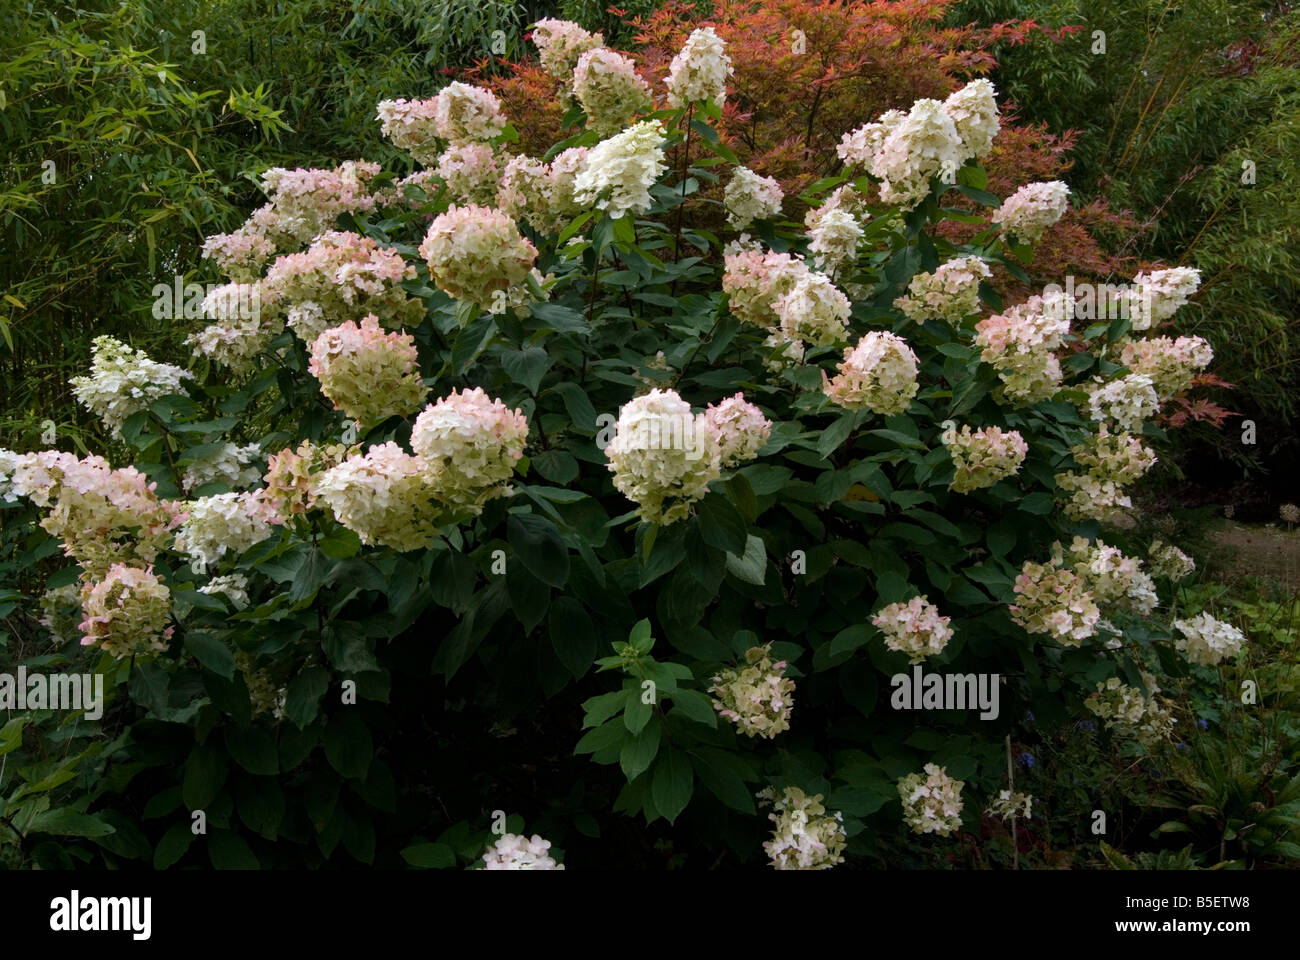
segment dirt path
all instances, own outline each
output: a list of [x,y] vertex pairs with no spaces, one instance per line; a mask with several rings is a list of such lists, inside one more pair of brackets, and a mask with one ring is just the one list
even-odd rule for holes
[[1224,521],[1208,533],[1209,542],[1225,551],[1225,556],[1220,560],[1226,579],[1255,575],[1274,579],[1294,589],[1300,589],[1300,529],[1287,530],[1280,527],[1245,526],[1228,521]]

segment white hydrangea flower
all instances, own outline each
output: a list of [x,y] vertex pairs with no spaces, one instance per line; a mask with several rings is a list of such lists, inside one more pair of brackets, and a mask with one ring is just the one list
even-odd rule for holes
[[1148,553],[1148,561],[1152,574],[1157,577],[1162,577],[1176,583],[1196,570],[1196,565],[1193,559],[1177,547],[1160,540],[1156,540],[1151,543]]
[[775,823],[772,838],[763,845],[773,868],[780,870],[815,870],[828,869],[844,861],[843,852],[847,842],[840,811],[828,816],[822,803],[823,795],[817,794],[810,797],[797,787],[786,787],[778,797],[770,786],[756,795],[762,801],[771,803],[777,811],[769,814],[769,819]]
[[726,79],[734,72],[731,61],[725,50],[726,43],[708,26],[693,31],[680,51],[672,60],[666,81],[668,102],[674,109],[699,101],[709,102],[721,108],[725,100]]
[[564,870],[565,866],[556,862],[548,853],[552,843],[535,834],[530,838],[521,835],[505,834],[482,856],[485,870]]
[[1159,402],[1152,378],[1144,374],[1130,374],[1122,378],[1103,384],[1099,380],[1089,394],[1089,414],[1092,420],[1100,422],[1114,421],[1121,432],[1140,432],[1143,423],[1159,410]]
[[584,167],[578,172],[574,182],[574,196],[578,203],[597,206],[615,219],[627,213],[642,213],[648,210],[654,203],[649,191],[665,169],[663,143],[666,131],[659,120],[639,122],[621,133],[600,142],[588,152]]
[[232,492],[188,501],[185,505],[185,519],[176,536],[176,548],[204,566],[214,565],[225,553],[237,555],[270,536],[273,530],[268,518],[269,512],[257,492],[236,493]]
[[965,784],[948,776],[944,768],[928,762],[924,767],[924,774],[914,773],[901,778],[898,784],[898,790],[904,811],[904,822],[917,834],[935,833],[945,837],[961,827],[961,813],[963,806],[960,794]]
[[260,446],[255,443],[242,446],[227,442],[222,448],[203,458],[193,461],[186,466],[183,477],[184,488],[188,493],[207,483],[221,482],[232,488],[247,487],[261,479],[262,473],[254,464],[260,456]]
[[[756,219],[764,219],[780,215],[783,195],[780,185],[773,177],[762,177],[747,167],[737,166],[724,191],[724,201],[728,214],[728,222],[737,229],[745,229]],[[736,252],[735,248],[729,247],[727,252]]]
[[250,599],[247,591],[248,578],[241,574],[235,573],[228,575],[213,577],[207,584],[198,588],[198,592],[210,595],[223,594],[229,598],[237,609],[241,610],[248,606]]
[[1205,611],[1193,618],[1176,620],[1173,624],[1184,636],[1175,640],[1176,649],[1185,653],[1189,661],[1202,664],[1216,665],[1237,655],[1247,639],[1243,632],[1230,624],[1217,620]]
[[191,373],[178,367],[153,361],[142,351],[135,350],[112,337],[102,336],[93,340],[90,376],[73,377],[69,382],[78,401],[101,420],[115,436],[120,436],[121,427],[131,415],[145,409],[155,400],[166,395],[183,393],[182,380],[194,378]]

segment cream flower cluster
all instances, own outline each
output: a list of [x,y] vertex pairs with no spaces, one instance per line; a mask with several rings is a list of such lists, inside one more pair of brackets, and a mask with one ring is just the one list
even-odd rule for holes
[[1157,398],[1164,401],[1186,390],[1191,384],[1197,372],[1207,367],[1213,358],[1213,350],[1203,337],[1184,337],[1175,339],[1163,337],[1129,341],[1121,349],[1121,362],[1135,374],[1146,375],[1151,379]]
[[829,272],[836,272],[846,267],[850,268],[856,263],[859,243],[864,235],[864,230],[856,218],[844,208],[827,210],[814,219],[809,231],[809,251],[814,255],[814,263],[817,269]]
[[1172,318],[1178,309],[1185,305],[1198,288],[1201,281],[1200,271],[1194,268],[1178,267],[1139,273],[1134,279],[1134,290],[1128,291],[1131,305],[1129,310],[1133,330],[1142,331]]
[[979,321],[976,326],[976,345],[983,348],[982,360],[993,365],[998,372],[1001,383],[998,393],[1015,406],[1027,406],[1049,398],[1055,394],[1062,380],[1060,364],[1053,351],[1060,348],[1069,329],[1069,303],[1063,297],[1034,295],[1023,303]]
[[549,75],[567,84],[571,84],[573,73],[580,57],[586,52],[604,46],[604,34],[588,32],[575,22],[548,18],[539,20],[532,28],[532,41],[538,47],[540,65]]
[[1247,639],[1243,632],[1231,625],[1203,612],[1191,618],[1176,620],[1173,625],[1184,635],[1175,641],[1176,648],[1185,654],[1189,662],[1216,666],[1226,659],[1234,658],[1241,650]]
[[783,661],[773,662],[770,658],[770,644],[747,649],[746,665],[739,668],[724,668],[713,677],[708,692],[713,695],[713,707],[721,716],[735,724],[739,731],[747,736],[771,738],[788,729],[793,703],[794,681],[783,676],[787,663]]
[[727,79],[734,71],[731,60],[725,51],[726,44],[710,26],[693,30],[680,52],[671,61],[669,74],[666,78],[667,100],[670,106],[678,108],[703,100],[720,108],[724,105]]
[[1083,579],[1088,590],[1099,605],[1115,605],[1142,615],[1147,617],[1159,604],[1153,579],[1141,569],[1142,560],[1125,556],[1118,548],[1106,545],[1100,538],[1093,544],[1083,537],[1075,536],[1068,550],[1061,550],[1059,542],[1055,547],[1062,554],[1064,563]]
[[281,249],[292,249],[333,228],[340,214],[370,212],[377,206],[369,182],[380,173],[381,164],[363,161],[349,161],[332,170],[271,168],[261,177],[261,188],[271,201],[254,212],[241,230],[265,236]]
[[[243,373],[255,368],[254,358],[266,349],[272,339],[284,329],[284,320],[275,309],[262,309],[262,284],[258,282],[250,284],[228,284],[211,291],[203,301],[204,315],[217,321],[186,337],[185,343],[194,347],[197,352],[212,359],[238,373]],[[252,309],[237,309],[235,304],[250,304]]]
[[942,652],[953,635],[949,624],[952,618],[940,615],[937,607],[929,603],[925,595],[914,597],[906,603],[898,602],[888,604],[876,613],[871,622],[883,633],[885,646],[891,650],[906,653],[911,664],[921,663],[925,658]]
[[606,447],[605,452],[616,489],[638,505],[638,515],[647,523],[667,525],[687,516],[692,503],[708,493],[708,484],[720,476],[721,452],[711,431],[702,419],[692,415],[690,406],[675,391],[654,389],[631,400],[620,409],[614,437]]
[[587,127],[603,137],[624,129],[638,114],[648,111],[651,106],[650,86],[638,75],[633,60],[611,50],[602,47],[589,50],[581,54],[574,69],[572,91],[587,117]]
[[709,404],[700,418],[700,425],[707,430],[718,450],[720,463],[723,468],[730,468],[754,459],[770,437],[772,424],[757,407],[745,400],[743,393],[738,393],[721,401],[718,405]]
[[239,493],[234,492],[199,498],[185,502],[185,518],[176,537],[175,548],[205,567],[213,565],[226,554],[238,555],[272,534],[271,513],[262,497],[261,491]]
[[1028,446],[1019,432],[992,426],[973,431],[969,425],[963,425],[962,429],[944,437],[944,442],[954,464],[954,477],[949,488],[962,494],[991,486],[1001,480],[1016,474],[1027,455]]
[[372,313],[389,326],[420,322],[425,304],[409,295],[399,284],[415,277],[415,269],[396,252],[382,248],[373,239],[345,231],[327,231],[316,238],[307,251],[280,256],[272,266],[263,284],[263,297],[275,307],[285,311],[288,324],[305,343],[310,344],[326,329],[348,320],[357,321]]
[[201,258],[213,260],[221,271],[233,282],[251,283],[259,277],[263,267],[276,253],[276,245],[271,239],[251,229],[247,225],[232,233],[214,235],[206,238],[201,249]]
[[188,493],[207,483],[220,482],[232,488],[247,487],[261,479],[261,472],[254,464],[260,456],[260,445],[255,443],[242,446],[227,442],[219,450],[191,462],[185,468],[183,478],[184,488]]
[[724,191],[724,199],[728,222],[737,229],[745,229],[756,219],[764,219],[780,215],[784,194],[777,180],[771,177],[762,177],[747,167],[737,165]]
[[436,172],[446,185],[448,194],[453,201],[462,204],[491,204],[496,199],[498,184],[502,171],[500,159],[495,151],[490,145],[480,142],[467,142],[450,145],[438,158]]
[[198,588],[198,592],[208,595],[215,595],[220,594],[228,597],[237,609],[243,609],[249,605],[250,599],[247,591],[248,585],[248,578],[240,573],[212,577],[205,585]]
[[80,624],[83,619],[80,602],[81,585],[74,582],[52,589],[46,589],[40,599],[41,614],[38,621],[60,645],[82,637]]
[[846,164],[859,165],[880,181],[881,201],[911,210],[929,193],[931,179],[937,176],[954,183],[957,171],[968,159],[986,156],[1000,127],[994,89],[987,80],[976,80],[951,95],[944,102],[928,99],[917,100],[908,113],[890,109],[873,123],[866,124],[844,135],[836,152]]
[[387,546],[401,552],[426,548],[433,543],[442,507],[433,499],[422,460],[405,452],[392,441],[370,448],[365,455],[355,454],[320,474],[314,481],[314,496],[331,509],[340,523],[357,534],[363,544]]
[[287,701],[287,686],[277,686],[268,669],[260,669],[255,666],[255,656],[245,651],[237,651],[234,656],[236,665],[244,679],[249,696],[251,711],[254,717],[268,716],[275,720],[283,719],[285,706]]
[[101,581],[84,583],[81,594],[81,605],[85,618],[79,627],[84,633],[81,644],[96,646],[118,659],[165,650],[174,628],[167,626],[170,591],[149,568],[144,569],[115,562]]
[[979,285],[982,279],[991,278],[991,270],[981,258],[972,256],[951,259],[932,271],[916,274],[909,283],[908,294],[895,300],[896,305],[909,319],[922,324],[928,320],[942,320],[955,325],[963,318],[979,311]]
[[849,409],[866,409],[885,416],[905,413],[919,389],[917,357],[903,339],[887,331],[872,331],[864,336],[856,346],[846,349],[836,377],[829,378],[822,372],[824,393],[835,403]]
[[419,163],[430,166],[434,164],[439,153],[441,140],[434,117],[436,106],[434,99],[412,100],[403,98],[378,102],[376,116],[380,122],[382,135],[388,138],[399,148],[405,150]]
[[848,299],[825,274],[806,269],[795,281],[788,291],[776,297],[771,304],[777,318],[779,332],[784,340],[805,342],[818,346],[828,346],[844,340],[847,333],[851,306]]
[[1058,487],[1071,495],[1063,504],[1066,516],[1072,520],[1093,519],[1103,522],[1112,522],[1133,504],[1123,488],[1143,476],[1157,461],[1155,454],[1136,437],[1126,433],[1112,434],[1104,422],[1084,443],[1071,447],[1071,453],[1078,464],[1085,468],[1083,473],[1075,471],[1057,473],[1055,477]]
[[460,392],[455,391],[425,408],[413,425],[410,444],[415,454],[422,461],[426,479],[434,496],[442,503],[454,509],[479,514],[487,500],[512,493],[507,483],[522,455],[529,428],[526,418],[517,410],[511,410],[499,399],[493,400],[480,387]]
[[457,81],[445,86],[433,100],[433,120],[438,137],[452,144],[491,140],[503,132],[507,123],[499,100],[491,90]]
[[1006,821],[1019,817],[1032,820],[1032,807],[1033,799],[1031,795],[1009,790],[1001,790],[998,797],[990,802],[986,810],[988,816],[999,818]]
[[29,497],[36,506],[50,509],[39,526],[63,542],[64,554],[78,561],[88,576],[101,576],[114,562],[125,562],[143,565],[152,564],[159,553],[167,547],[178,518],[178,505],[158,498],[154,492],[155,485],[133,467],[113,469],[104,458],[93,455],[80,459],[69,453],[49,450],[9,457],[9,498]]
[[405,416],[418,410],[428,392],[419,374],[414,336],[404,333],[384,333],[375,315],[367,315],[359,326],[350,321],[323,331],[310,346],[309,372],[320,380],[322,392],[336,408],[365,428],[393,416]]
[[932,833],[947,837],[960,828],[963,804],[960,795],[965,783],[947,776],[945,768],[928,762],[924,767],[924,773],[914,773],[901,778],[897,785],[904,812],[904,822],[916,833],[922,835]]
[[1148,553],[1148,564],[1153,576],[1167,579],[1175,583],[1181,580],[1195,571],[1196,565],[1193,559],[1177,547],[1157,539],[1151,543]]
[[450,296],[490,311],[496,307],[501,295],[509,296],[511,290],[522,286],[532,270],[537,254],[536,248],[520,234],[518,227],[510,217],[500,211],[475,205],[463,206],[453,205],[431,223],[418,251],[428,265],[432,282]]
[[153,361],[142,351],[135,350],[110,336],[99,336],[92,341],[92,359],[89,376],[74,377],[69,382],[75,397],[85,408],[100,419],[113,435],[120,436],[121,427],[130,416],[145,409],[155,400],[165,395],[183,393],[182,380],[194,378],[191,373],[178,367]]
[[789,254],[766,251],[756,242],[738,242],[724,251],[724,274],[722,280],[723,291],[728,294],[730,312],[740,320],[774,332],[779,328],[780,320],[773,307],[776,300],[791,290],[801,277],[808,273],[809,269],[803,260]]
[[1026,561],[1012,588],[1018,597],[1017,604],[1009,606],[1013,621],[1029,632],[1045,634],[1065,645],[1078,646],[1082,640],[1094,635],[1100,616],[1100,611],[1083,578],[1056,562],[1047,565]]
[[828,869],[844,861],[843,854],[847,841],[840,811],[828,815],[822,802],[823,794],[809,796],[797,787],[786,787],[778,796],[770,786],[756,795],[762,801],[771,803],[776,810],[768,816],[775,823],[772,838],[762,846],[773,868],[780,870],[813,870]]
[[640,122],[592,147],[574,181],[574,198],[577,203],[603,210],[616,219],[628,213],[637,214],[646,212],[655,203],[649,191],[665,169],[663,143],[665,136],[664,127],[659,119]]
[[1168,738],[1176,722],[1167,705],[1157,696],[1159,689],[1152,674],[1142,672],[1142,681],[1149,693],[1145,695],[1138,689],[1124,684],[1116,676],[1097,684],[1097,691],[1086,699],[1084,705],[1090,712],[1106,721],[1106,727],[1121,735],[1131,737],[1148,746]]
[[506,834],[497,839],[494,846],[482,855],[485,870],[564,870],[565,866],[556,862],[548,853],[552,844],[538,835],[533,835],[531,839],[522,835]]
[[1011,236],[1022,242],[1036,243],[1047,229],[1059,221],[1068,209],[1069,188],[1063,181],[1031,183],[1021,187],[1004,201],[992,217],[993,222],[1000,225],[1002,236]]
[[507,163],[499,184],[496,203],[500,210],[515,220],[525,220],[541,233],[557,233],[585,208],[575,200],[576,178],[585,164],[588,151],[586,147],[574,147],[561,152],[549,164],[523,155],[516,156]]
[[1140,432],[1144,422],[1158,411],[1160,403],[1151,377],[1140,373],[1131,373],[1123,377],[1106,383],[1094,378],[1092,389],[1088,392],[1088,413],[1091,419],[1098,422],[1113,421],[1121,432]]

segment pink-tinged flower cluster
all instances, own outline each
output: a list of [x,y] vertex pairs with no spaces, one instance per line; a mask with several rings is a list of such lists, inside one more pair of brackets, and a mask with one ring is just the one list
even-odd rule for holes
[[1243,632],[1234,626],[1219,620],[1207,613],[1203,612],[1191,618],[1175,620],[1173,626],[1183,635],[1175,640],[1176,649],[1184,653],[1190,662],[1212,666],[1234,657],[1241,651],[1247,639]]
[[713,433],[702,418],[692,414],[690,406],[675,391],[654,389],[631,400],[621,408],[614,437],[606,447],[605,452],[616,489],[638,505],[638,515],[647,523],[668,525],[688,515],[691,504],[708,493],[708,484],[721,475],[721,452]]
[[460,392],[455,391],[426,408],[417,418],[412,429],[411,448],[423,463],[426,477],[434,496],[449,508],[477,515],[489,499],[512,494],[508,481],[522,455],[529,429],[527,420],[519,410],[511,410],[500,399],[491,399],[480,387]]
[[520,234],[518,227],[510,217],[500,211],[475,205],[452,206],[432,222],[418,251],[428,265],[432,282],[450,296],[490,311],[498,307],[502,297],[509,297],[510,291],[523,285],[532,270],[537,254],[536,248]]
[[724,199],[728,222],[737,229],[745,229],[756,219],[765,219],[780,215],[784,195],[779,183],[773,177],[762,177],[747,167],[737,166],[724,191]]
[[79,626],[83,632],[82,645],[94,645],[118,659],[165,651],[174,629],[166,624],[169,611],[169,590],[151,570],[117,563],[112,565],[100,581],[84,583],[81,594],[81,604],[85,619]]
[[442,508],[433,498],[422,458],[405,453],[395,442],[370,447],[365,455],[355,454],[314,478],[315,497],[331,509],[340,523],[357,534],[363,544],[386,546],[401,552],[428,548],[434,540]]
[[80,459],[69,453],[51,450],[13,456],[8,484],[12,497],[28,497],[36,506],[50,509],[39,525],[62,543],[65,556],[78,560],[87,576],[100,576],[115,562],[150,565],[168,545],[170,533],[178,521],[177,504],[157,498],[154,484],[133,467],[113,469],[104,458],[93,455]]
[[589,50],[581,54],[574,69],[572,91],[587,117],[587,127],[603,137],[616,133],[629,125],[635,116],[649,110],[651,106],[650,86],[637,74],[633,60],[611,50],[602,47]]
[[1163,578],[1176,584],[1196,570],[1196,565],[1193,559],[1177,547],[1157,539],[1152,542],[1148,551],[1148,566],[1153,576]]
[[574,198],[577,203],[603,210],[616,219],[628,213],[644,213],[655,203],[649,191],[666,168],[663,144],[666,132],[660,120],[648,120],[640,122],[601,142],[589,150],[582,167],[577,173],[573,183]]
[[1065,515],[1072,520],[1094,519],[1111,523],[1133,504],[1122,488],[1143,476],[1158,460],[1153,452],[1136,437],[1126,433],[1112,434],[1104,423],[1085,443],[1071,447],[1071,453],[1077,463],[1084,468],[1083,472],[1071,471],[1058,473],[1055,477],[1058,488],[1070,495],[1063,503]]
[[774,738],[778,733],[788,730],[793,703],[794,681],[783,676],[786,665],[785,661],[773,662],[770,657],[770,644],[749,648],[745,654],[746,665],[739,668],[724,668],[712,678],[708,692],[713,695],[713,707],[721,716],[735,724],[739,732],[750,737]]
[[938,177],[954,183],[957,171],[967,160],[987,154],[998,131],[998,115],[994,89],[987,80],[977,80],[949,96],[943,103],[929,98],[916,101],[908,113],[891,109],[874,121],[845,134],[836,152],[846,164],[860,166],[881,182],[880,190],[882,202],[912,209],[928,194],[932,178]]
[[490,204],[494,202],[502,170],[500,160],[495,150],[488,144],[480,142],[468,142],[450,145],[438,158],[436,172],[446,185],[448,194],[453,202],[464,204]]
[[364,427],[372,426],[392,416],[405,416],[415,412],[423,402],[428,392],[419,375],[414,337],[404,333],[384,333],[375,315],[367,315],[359,326],[349,321],[323,331],[311,345],[309,371],[320,381],[323,394],[332,401],[335,408]]
[[548,18],[539,21],[532,27],[532,41],[538,48],[540,64],[546,73],[568,85],[572,82],[573,73],[580,57],[588,51],[604,46],[603,33],[590,33],[578,24],[570,21]]
[[1012,588],[1018,596],[1018,603],[1009,607],[1014,621],[1030,633],[1045,634],[1065,645],[1076,646],[1083,640],[1094,635],[1101,613],[1082,577],[1054,562],[1046,565],[1026,561]]
[[874,331],[865,335],[856,346],[846,349],[836,377],[828,379],[823,371],[823,391],[834,403],[849,409],[866,409],[885,416],[900,414],[906,411],[919,390],[917,357],[902,338],[886,331]]
[[1017,407],[1028,406],[1053,397],[1063,380],[1059,361],[1053,352],[1060,348],[1069,329],[1068,303],[1062,296],[1031,297],[1024,303],[985,318],[977,323],[975,344],[983,348],[980,359],[997,369],[1001,383],[994,396]]
[[373,211],[377,205],[368,183],[382,170],[379,164],[362,160],[345,162],[334,170],[271,168],[262,175],[261,188],[271,202],[255,211],[242,229],[265,236],[282,249],[293,249],[311,240],[324,231],[332,230],[340,214]]
[[526,220],[537,231],[544,234],[557,233],[586,208],[575,200],[576,177],[585,164],[588,150],[584,146],[566,149],[548,163],[521,155],[514,157],[507,163],[499,183],[496,202],[501,211],[515,220]]
[[1037,242],[1045,231],[1059,221],[1068,209],[1069,188],[1063,181],[1029,183],[1008,197],[993,215],[993,222],[1000,225],[1002,235],[1013,237],[1018,241],[1032,243]]
[[937,607],[929,602],[925,595],[914,597],[906,603],[897,602],[886,605],[874,615],[871,622],[883,633],[885,645],[888,649],[908,654],[910,664],[919,664],[927,657],[941,653],[954,634],[949,625],[952,618],[940,615]]
[[372,313],[388,326],[419,322],[424,312],[423,302],[408,295],[400,285],[402,281],[415,278],[415,268],[405,262],[398,252],[382,248],[372,239],[349,232],[329,231],[316,238],[307,251],[283,256],[277,259],[264,281],[263,299],[286,313],[288,324],[303,341],[310,344],[327,328],[348,320],[357,321]]
[[530,839],[522,835],[506,834],[497,839],[494,846],[482,855],[485,870],[564,870],[565,866],[556,862],[548,853],[552,844],[538,835],[533,835]]
[[182,380],[194,378],[191,373],[178,367],[153,361],[143,351],[135,350],[110,336],[99,336],[92,341],[92,359],[89,376],[74,377],[69,382],[75,397],[83,406],[100,419],[113,435],[118,436],[124,423],[131,415],[144,410],[154,401],[163,396],[183,393]]
[[316,506],[315,476],[341,462],[350,453],[344,445],[338,444],[319,447],[305,439],[296,450],[285,448],[269,457],[261,496],[269,511],[271,523],[282,524],[294,516],[304,515]]
[[776,870],[823,870],[844,862],[843,854],[847,841],[840,810],[829,816],[822,802],[823,794],[808,795],[798,787],[788,786],[778,795],[769,787],[755,795],[760,801],[772,804],[776,811],[768,815],[775,825],[771,839],[763,844],[764,852],[770,857],[770,865]]
[[979,311],[979,287],[981,280],[991,278],[991,270],[980,257],[961,257],[946,262],[932,272],[919,273],[910,281],[907,295],[896,299],[895,304],[908,318],[918,323],[923,323],[928,320],[942,320],[954,325],[964,318]]
[[440,151],[441,140],[435,118],[437,103],[435,99],[413,100],[402,98],[378,102],[376,117],[381,123],[381,132],[399,148],[407,151],[416,161],[427,166],[433,166]]
[[433,100],[433,119],[437,136],[451,144],[492,140],[503,132],[507,124],[499,99],[490,89],[456,81],[444,87]]
[[1131,327],[1136,331],[1142,331],[1171,319],[1179,308],[1186,304],[1199,287],[1201,280],[1200,271],[1194,268],[1177,267],[1140,273],[1134,279],[1134,289],[1127,292],[1131,299],[1140,301],[1140,309],[1130,308],[1130,316],[1135,317]]
[[954,465],[954,477],[949,487],[956,492],[965,493],[988,487],[1017,473],[1028,451],[1028,445],[1018,431],[1006,430],[993,426],[973,431],[969,425],[963,425],[962,429],[944,437],[944,441]]
[[726,43],[709,26],[693,31],[679,52],[672,60],[666,82],[668,104],[676,109],[697,102],[711,103],[720,109],[724,105],[727,79],[734,71],[730,57],[725,52]]
[[733,246],[733,252],[724,254],[724,271],[722,286],[729,299],[730,312],[742,321],[773,331],[780,327],[780,318],[773,307],[776,301],[791,290],[799,280],[811,271],[804,261],[787,253],[766,252],[756,244]]
[[202,569],[215,565],[225,554],[238,555],[271,535],[274,515],[261,490],[249,492],[219,494],[187,501],[184,505],[184,519],[175,541],[175,549],[187,554],[196,567]]
[[1055,544],[1054,551],[1061,556],[1061,561],[1083,579],[1095,602],[1101,605],[1116,606],[1147,617],[1159,604],[1153,579],[1142,570],[1142,560],[1125,556],[1118,548],[1106,545],[1100,538],[1093,544],[1084,538],[1075,536],[1068,551]]
[[903,807],[904,821],[914,833],[921,835],[932,833],[946,837],[960,828],[963,805],[960,795],[965,783],[947,776],[945,768],[927,762],[923,768],[924,772],[910,774],[900,779],[897,786]]
[[233,282],[251,283],[259,277],[264,266],[276,253],[276,245],[271,239],[246,227],[231,233],[214,235],[205,239],[201,249],[201,258],[213,260],[221,271]]
[[743,393],[739,392],[715,405],[710,404],[701,416],[700,424],[709,432],[718,449],[721,467],[730,468],[755,458],[770,436],[772,424],[757,407],[745,400]]
[[1113,422],[1120,432],[1140,432],[1144,422],[1159,410],[1159,401],[1152,378],[1144,374],[1130,373],[1124,377],[1105,383],[1095,378],[1088,397],[1088,412],[1092,420],[1103,423]]
[[1121,349],[1121,362],[1134,373],[1150,377],[1158,399],[1162,402],[1185,391],[1191,384],[1196,374],[1208,366],[1213,358],[1213,350],[1205,338],[1183,336],[1176,339],[1164,337],[1128,341]]
[[1167,703],[1157,696],[1159,689],[1153,675],[1142,671],[1141,680],[1148,692],[1145,696],[1140,689],[1123,684],[1116,676],[1097,684],[1097,691],[1088,697],[1084,705],[1091,713],[1105,720],[1107,728],[1122,736],[1131,737],[1149,747],[1169,737],[1176,722]]

